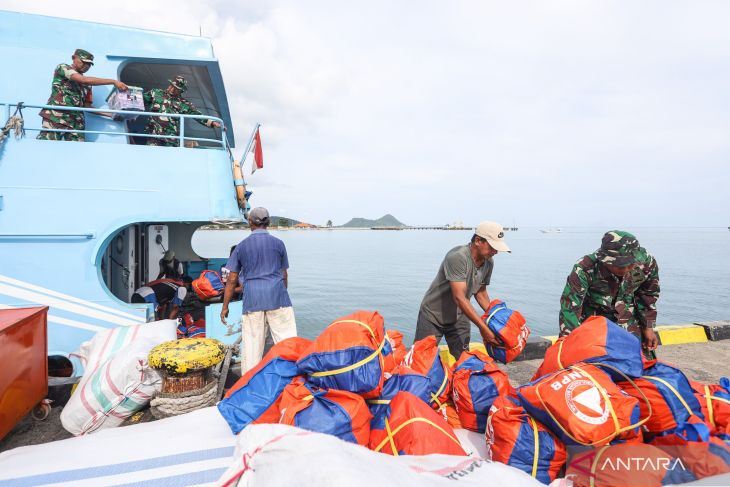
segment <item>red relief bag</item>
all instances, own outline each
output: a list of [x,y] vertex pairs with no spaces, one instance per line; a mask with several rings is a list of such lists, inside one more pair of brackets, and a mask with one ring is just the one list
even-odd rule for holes
[[463,352],[459,360],[454,366],[452,394],[454,404],[462,426],[470,430],[484,433],[490,408],[496,397],[514,394],[514,389],[511,385],[507,374],[498,367],[491,358],[482,352],[475,350]]
[[385,372],[390,373],[403,362],[407,353],[407,350],[403,343],[403,336],[400,332],[390,329],[385,331],[385,335],[387,342],[388,351],[384,351],[383,355]]
[[192,288],[201,300],[206,300],[220,295],[224,290],[225,286],[222,281],[220,276],[216,271],[208,270],[204,270],[197,279],[192,281]]
[[420,455],[438,454],[467,456],[451,427],[440,415],[420,399],[409,392],[401,391],[385,404],[372,420],[369,446],[372,450],[396,456],[403,455]]
[[306,382],[303,378],[298,378],[284,388],[279,406],[281,413],[279,423],[291,425],[312,431],[333,435],[343,440],[367,446],[370,435],[370,424],[372,416],[365,401],[360,395],[346,391],[321,389],[314,385]]
[[302,375],[306,374],[310,383],[322,388],[343,390],[360,394],[365,398],[374,398],[379,396],[383,386],[385,367],[383,353],[386,342],[383,317],[376,311],[359,311],[352,314],[339,318],[333,322],[316,338],[298,361],[297,365]]
[[[579,363],[565,369],[543,377],[520,387],[516,392],[523,406],[529,414],[546,426],[566,444],[593,445],[604,445],[616,440],[634,440],[639,434],[639,427],[646,422],[647,417],[642,418],[638,399],[629,395],[613,382],[610,376],[596,365]],[[650,416],[652,407],[640,389],[638,393],[646,405]]]
[[414,343],[403,361],[404,365],[421,374],[429,378],[431,385],[430,391],[431,397],[430,405],[435,409],[441,409],[450,397],[451,387],[452,371],[445,359],[441,357],[437,341],[434,336],[430,336]]
[[544,426],[529,415],[520,404],[517,398],[509,396],[500,396],[493,403],[488,415],[485,437],[489,454],[491,460],[506,464],[522,470],[543,483],[548,484],[556,478],[566,461],[567,453],[564,444]]

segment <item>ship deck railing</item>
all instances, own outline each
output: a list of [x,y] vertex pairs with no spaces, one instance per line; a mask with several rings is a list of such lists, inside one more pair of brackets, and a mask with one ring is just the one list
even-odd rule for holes
[[[111,114],[142,116],[176,118],[181,119],[179,135],[157,135],[126,131],[122,132],[105,130],[84,130],[40,128],[24,126],[24,130],[35,132],[48,132],[93,134],[104,135],[164,139],[178,139],[180,148],[187,148],[184,144],[188,141],[211,143],[230,152],[230,148],[227,141],[225,124],[221,118],[210,115],[194,115],[124,110],[114,110],[107,108],[92,108],[51,105],[29,104],[21,103],[21,109],[47,109],[55,111],[81,112],[107,116]],[[185,137],[185,123],[186,119],[200,119],[217,121],[221,126],[221,134],[220,139]],[[7,121],[19,104],[15,103],[0,103],[0,113],[5,112]]]

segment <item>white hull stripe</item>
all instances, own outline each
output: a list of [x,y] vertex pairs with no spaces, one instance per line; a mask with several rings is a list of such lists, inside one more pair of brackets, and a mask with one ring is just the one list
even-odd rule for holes
[[[108,330],[104,327],[69,319],[55,316],[48,314],[48,322],[72,327],[76,328],[83,329],[95,332]],[[16,307],[0,304],[0,309],[12,309]]]
[[0,275],[0,283],[5,283],[30,290],[42,293],[59,298],[91,308],[111,314],[130,319],[137,323],[141,319],[133,314],[113,308],[88,301],[69,295],[65,294],[12,278],[4,275]]
[[97,319],[110,324],[124,326],[135,325],[145,321],[139,318],[132,320],[111,315],[100,311],[42,294],[7,285],[0,282],[0,295],[5,295],[25,300],[29,302],[41,304],[91,318]]

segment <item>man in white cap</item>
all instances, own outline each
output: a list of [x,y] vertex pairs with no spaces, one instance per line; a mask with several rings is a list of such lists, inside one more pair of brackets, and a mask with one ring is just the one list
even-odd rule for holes
[[284,243],[266,231],[271,219],[266,208],[258,207],[250,211],[248,217],[251,234],[236,246],[225,267],[230,271],[226,281],[226,285],[221,313],[221,321],[227,325],[228,309],[229,303],[233,299],[240,274],[243,287],[242,309],[243,313],[241,320],[242,332],[242,374],[254,367],[262,358],[265,342],[266,330],[270,330],[274,343],[297,335],[295,318],[291,301],[287,291],[288,283],[288,257]]
[[183,277],[184,273],[183,265],[175,256],[175,252],[172,250],[167,250],[159,261],[159,266],[160,270],[157,279],[165,278],[179,280]]
[[435,278],[423,298],[419,312],[415,337],[415,342],[433,334],[439,342],[444,335],[451,354],[457,361],[462,352],[468,348],[471,334],[471,322],[477,327],[484,342],[496,345],[500,345],[493,333],[480,318],[480,314],[473,307],[470,300],[473,296],[485,313],[489,307],[490,299],[486,289],[490,282],[493,266],[493,256],[500,252],[511,252],[504,240],[503,226],[495,222],[484,221],[477,226],[469,244],[455,247],[447,253]]

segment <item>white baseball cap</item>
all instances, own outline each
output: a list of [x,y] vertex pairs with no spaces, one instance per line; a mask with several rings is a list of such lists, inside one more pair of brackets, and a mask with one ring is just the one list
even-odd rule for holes
[[510,248],[507,245],[504,240],[504,230],[503,226],[495,222],[489,221],[483,221],[476,226],[475,234],[484,239],[496,250],[500,252],[511,252]]

